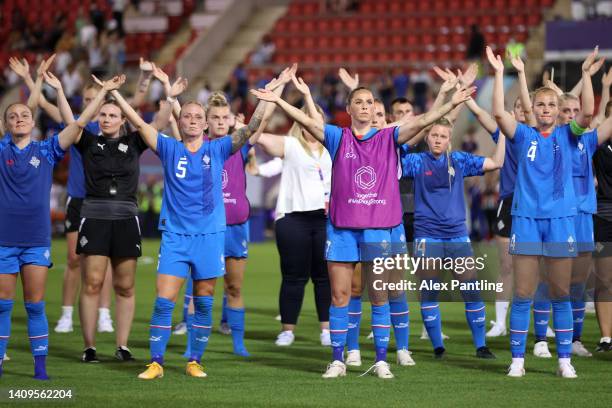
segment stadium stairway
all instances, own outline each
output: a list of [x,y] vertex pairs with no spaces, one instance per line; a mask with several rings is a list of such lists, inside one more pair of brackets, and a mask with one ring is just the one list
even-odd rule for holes
[[[224,34],[222,30],[216,30],[215,25],[207,32],[201,34],[183,55],[177,64],[177,73],[189,77],[191,97],[195,97],[195,95],[205,82],[211,90],[221,89],[233,71],[260,42],[262,37],[272,29],[277,20],[287,13],[288,0],[245,1],[241,0],[228,9],[226,14],[217,24],[239,28]],[[216,46],[210,47],[211,42]]]

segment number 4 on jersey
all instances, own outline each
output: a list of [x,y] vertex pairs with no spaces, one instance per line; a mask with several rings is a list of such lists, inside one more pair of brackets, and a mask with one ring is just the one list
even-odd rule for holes
[[537,142],[532,142],[531,146],[529,148],[527,153],[527,157],[533,162],[535,160],[537,147]]

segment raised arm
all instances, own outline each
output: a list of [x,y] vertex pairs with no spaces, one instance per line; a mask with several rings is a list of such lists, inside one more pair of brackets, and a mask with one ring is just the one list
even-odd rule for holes
[[172,103],[172,112],[177,119],[180,115],[181,108],[180,104],[176,98],[171,98],[170,95],[172,91],[172,87],[168,76],[162,69],[158,67],[154,64],[152,64],[153,70],[153,76],[157,79],[163,84],[168,101]]
[[[35,84],[29,72],[29,64],[25,58],[20,61],[16,58],[12,57],[9,60],[9,66],[17,75],[21,77],[31,93],[34,90]],[[62,117],[58,108],[47,100],[41,92],[37,103],[47,114],[53,120],[57,123],[62,122]]]
[[131,101],[131,105],[138,108],[144,104],[146,99],[150,82],[153,76],[153,65],[151,62],[147,61],[140,57],[140,64],[139,62],[140,71],[139,78],[137,84],[136,91]]
[[[567,93],[569,93],[577,97],[580,97],[584,89],[584,81],[582,77],[577,84]],[[605,58],[601,58],[595,62],[594,61],[589,70],[591,76],[595,75],[598,71],[603,65],[605,61]]]
[[512,56],[511,61],[512,64],[517,71],[518,75],[519,85],[519,98],[521,102],[522,109],[524,113],[526,122],[530,126],[536,126],[535,116],[533,112],[532,105],[529,95],[529,91],[525,71],[525,67],[523,62],[519,55],[515,56]]
[[492,116],[478,105],[471,97],[466,102],[467,106],[474,115],[478,121],[485,130],[491,134],[498,128],[497,124]]
[[145,143],[152,151],[156,152],[158,134],[158,130],[145,122],[123,97],[118,91],[113,91],[111,93],[128,119],[140,134]]
[[610,99],[610,87],[612,84],[612,66],[607,73],[602,74],[602,95],[600,100],[598,113],[591,126],[592,127],[596,127],[600,124],[605,120],[605,114],[606,106]]
[[[234,153],[240,149],[259,128],[262,122],[263,116],[269,102],[264,101],[260,100],[247,126],[237,129],[230,135],[232,140],[232,153]],[[271,91],[267,91],[269,92],[278,97],[278,96]]]
[[174,104],[177,100],[177,97],[187,89],[188,83],[186,79],[179,77],[170,88],[167,92],[167,98],[165,101],[161,101],[159,110],[154,120],[151,124],[155,129],[160,130],[164,129],[167,127],[172,115]]
[[324,122],[324,118],[320,115],[316,108],[316,105],[312,97],[312,95],[308,86],[301,77],[297,78],[294,74],[292,77],[292,81],[295,87],[303,96],[306,109],[308,116],[318,121]]
[[[297,63],[295,63],[290,67],[288,67],[283,70],[278,77],[266,84],[265,89],[271,90],[274,93],[280,97],[287,83],[289,83],[297,70]],[[275,103],[267,103],[267,105],[263,115],[262,120],[257,130],[250,136],[249,141],[250,145],[254,145],[267,127],[276,107]]]
[[399,127],[398,144],[404,144],[414,137],[426,127],[433,123],[447,114],[453,109],[468,99],[475,89],[476,88],[470,87],[470,88],[462,87],[455,92],[451,100],[437,109],[428,111],[427,113],[413,117],[413,119]]
[[497,142],[495,150],[492,156],[485,158],[483,165],[483,171],[486,172],[498,169],[502,167],[504,163],[505,153],[505,147],[506,141],[504,135],[500,133],[499,138]]
[[575,119],[576,122],[580,127],[585,129],[589,127],[593,118],[594,110],[594,95],[590,71],[595,63],[595,59],[598,53],[598,46],[593,51],[585,60],[582,65],[582,78],[581,109]]
[[265,101],[276,103],[292,120],[296,121],[301,125],[318,140],[322,143],[324,143],[324,121],[313,118],[308,115],[299,109],[291,105],[272,92],[264,89],[260,89],[258,90],[251,90],[251,93],[259,99]]
[[359,86],[359,76],[357,72],[354,77],[351,77],[347,70],[344,68],[340,68],[338,72],[338,76],[339,76],[343,84],[351,91],[355,89]]
[[[65,150],[71,145],[79,142],[83,130],[96,113],[99,105],[103,102],[108,92],[118,89],[125,81],[125,75],[121,76],[117,76],[107,81],[100,83],[101,87],[93,101],[90,103],[77,120],[69,124],[59,135],[59,142],[61,147]],[[54,81],[53,77],[46,73],[45,77],[48,82],[53,83]]]
[[37,74],[36,81],[33,88],[27,101],[27,105],[30,109],[34,117],[38,107],[38,103],[41,93],[42,85],[44,77],[44,74],[48,69],[52,63],[55,57],[54,53],[50,58],[46,60],[42,60],[37,70]]
[[503,80],[504,64],[499,55],[495,56],[491,48],[487,45],[486,51],[489,62],[495,71],[493,98],[493,115],[502,133],[508,137],[513,139],[517,125],[517,121],[509,112],[505,111],[504,104],[504,95]]
[[62,120],[66,125],[70,124],[75,121],[72,110],[70,106],[64,93],[62,85],[60,80],[56,77],[49,71],[44,73],[45,82],[56,90],[57,97],[57,101],[59,109],[59,112],[61,112]]

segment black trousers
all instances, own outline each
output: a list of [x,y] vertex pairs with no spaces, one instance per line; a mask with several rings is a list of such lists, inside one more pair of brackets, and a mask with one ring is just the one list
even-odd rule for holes
[[324,253],[326,240],[326,217],[323,210],[289,213],[277,221],[275,225],[277,247],[280,255],[282,279],[279,297],[279,306],[282,323],[296,325],[304,297],[304,289],[309,279],[313,281],[316,308],[319,322],[329,321],[329,309],[331,302],[331,291]]

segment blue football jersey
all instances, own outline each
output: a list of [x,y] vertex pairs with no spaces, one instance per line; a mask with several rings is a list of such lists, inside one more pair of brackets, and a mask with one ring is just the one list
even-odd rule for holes
[[418,238],[426,237],[443,239],[447,239],[467,236],[466,217],[463,182],[464,177],[483,175],[484,157],[462,152],[451,152],[450,157],[450,167],[449,167],[447,155],[443,154],[437,159],[429,152],[404,154],[402,158],[403,175],[414,179],[415,208],[414,225],[414,236]]
[[62,160],[65,152],[60,148],[58,134],[44,141],[33,141],[23,149],[19,149],[12,141],[0,144],[0,245],[22,247],[51,246],[50,195],[54,165]]
[[161,134],[158,134],[157,153],[162,163],[164,174],[164,188],[162,206],[159,224],[160,230],[181,234],[191,235],[217,232],[226,230],[226,221],[222,190],[222,174],[224,162],[228,159],[231,154],[232,144],[231,137],[227,136],[210,141],[205,141],[197,152],[190,152],[181,142]]
[[[517,159],[514,145],[506,141],[504,163],[500,171],[500,199],[504,199],[510,196],[514,193],[517,171]],[[495,132],[491,134],[493,141],[497,144],[499,139],[500,131],[498,127]]]
[[508,139],[516,150],[518,167],[517,176],[511,214],[529,218],[544,219],[566,217],[576,215],[577,211],[577,204],[572,177],[572,143],[576,136],[571,131],[569,125],[556,127],[550,135],[544,136],[534,128],[518,123],[513,139]]
[[573,181],[577,202],[577,208],[579,212],[595,214],[597,209],[596,194],[594,182],[592,159],[598,146],[597,135],[597,130],[582,134],[582,136],[570,139],[572,150],[572,167]]

